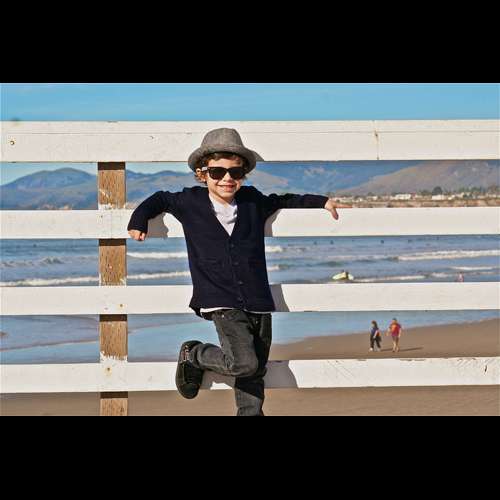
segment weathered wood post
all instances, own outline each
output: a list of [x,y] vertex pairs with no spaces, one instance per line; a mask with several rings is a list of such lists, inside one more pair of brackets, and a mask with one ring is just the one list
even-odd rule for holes
[[[124,209],[126,201],[126,177],[125,162],[118,163],[98,163],[98,202],[99,210],[118,209]],[[99,239],[99,286],[126,286],[126,239]],[[119,361],[127,361],[127,315],[115,315],[100,315],[100,362]],[[128,412],[128,392],[100,392],[100,416],[126,416]]]

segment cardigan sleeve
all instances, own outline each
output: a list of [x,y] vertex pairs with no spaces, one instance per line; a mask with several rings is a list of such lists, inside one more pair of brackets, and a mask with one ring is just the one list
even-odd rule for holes
[[327,196],[309,194],[301,195],[288,193],[281,196],[274,194],[267,196],[263,195],[264,199],[265,207],[267,211],[267,217],[269,217],[279,209],[298,208],[323,208],[329,199]]
[[134,211],[128,225],[127,230],[135,229],[145,233],[147,233],[148,228],[148,220],[154,218],[164,212],[171,212],[173,207],[175,207],[179,193],[171,193],[167,191],[159,191],[154,194],[142,202]]

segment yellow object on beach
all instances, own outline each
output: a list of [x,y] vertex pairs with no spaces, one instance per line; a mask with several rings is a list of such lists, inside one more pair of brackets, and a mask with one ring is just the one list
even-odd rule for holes
[[338,280],[343,279],[354,280],[354,276],[349,273],[347,273],[347,277],[345,271],[342,272],[332,277],[333,280]]

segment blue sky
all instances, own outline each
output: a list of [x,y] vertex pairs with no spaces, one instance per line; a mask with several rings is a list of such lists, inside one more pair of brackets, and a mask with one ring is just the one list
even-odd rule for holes
[[[2,121],[20,120],[25,121],[176,121],[329,120],[494,119],[500,119],[499,84],[436,84],[432,83],[404,84],[307,83],[241,84],[195,83],[155,84],[140,83],[78,84],[38,84],[0,84]],[[1,184],[5,184],[21,176],[40,170],[72,166],[96,174],[96,166],[85,164],[12,164],[2,163]],[[132,171],[151,172],[166,169],[166,164],[129,164]],[[167,168],[187,171],[186,164],[169,164]]]

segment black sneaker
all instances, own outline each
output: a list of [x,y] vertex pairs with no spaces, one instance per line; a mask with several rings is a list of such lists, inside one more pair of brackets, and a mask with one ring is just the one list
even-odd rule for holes
[[189,360],[189,353],[193,347],[202,343],[198,341],[188,341],[183,343],[180,350],[176,374],[176,385],[179,392],[185,399],[192,399],[196,397],[200,388],[204,372],[205,371],[194,366]]

